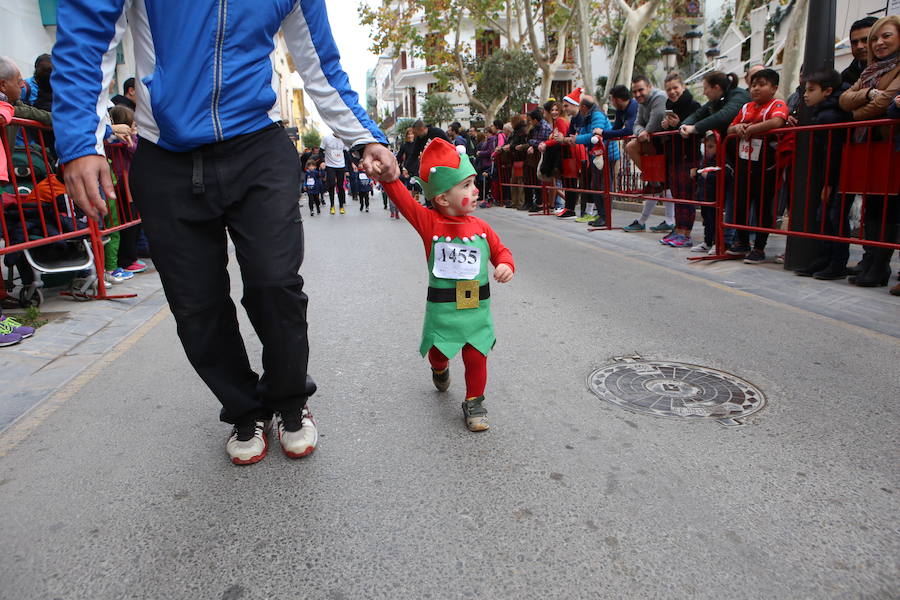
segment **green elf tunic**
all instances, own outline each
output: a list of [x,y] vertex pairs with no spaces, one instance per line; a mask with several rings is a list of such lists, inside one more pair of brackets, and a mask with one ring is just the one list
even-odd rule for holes
[[[420,351],[424,357],[433,346],[450,359],[468,343],[485,355],[489,353],[496,341],[490,309],[491,298],[485,297],[488,284],[488,260],[495,265],[504,263],[515,269],[511,253],[488,224],[477,217],[444,215],[436,210],[429,210],[414,200],[401,182],[383,183],[383,188],[399,210],[420,234],[424,243],[429,270],[429,297],[444,296],[438,301],[427,300]],[[447,298],[457,298],[458,281],[470,282],[471,296],[480,296],[474,308],[459,308],[457,302]],[[462,302],[469,306],[476,302]]]

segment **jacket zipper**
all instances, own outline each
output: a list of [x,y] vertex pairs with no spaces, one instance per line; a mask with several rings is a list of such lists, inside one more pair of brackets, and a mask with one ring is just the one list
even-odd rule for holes
[[219,103],[222,81],[222,59],[225,33],[225,28],[227,17],[227,0],[219,0],[218,7],[216,41],[214,64],[214,84],[212,96],[212,117],[214,129],[214,133],[217,141],[222,141],[224,138],[219,115]]

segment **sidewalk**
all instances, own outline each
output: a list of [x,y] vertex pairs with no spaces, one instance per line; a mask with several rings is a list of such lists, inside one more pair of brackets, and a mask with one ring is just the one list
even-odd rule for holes
[[[766,250],[767,261],[760,265],[748,265],[739,260],[711,261],[687,261],[688,257],[703,256],[686,248],[674,248],[658,243],[664,234],[650,232],[649,228],[665,219],[660,205],[647,224],[647,232],[627,233],[620,230],[639,216],[636,211],[613,209],[613,226],[620,229],[587,231],[587,225],[570,220],[561,220],[553,216],[529,216],[527,212],[501,208],[485,209],[480,216],[522,220],[545,234],[563,236],[589,244],[601,251],[652,263],[767,299],[900,339],[900,298],[890,295],[887,290],[897,282],[896,274],[900,268],[900,257],[895,253],[891,265],[893,273],[888,287],[862,288],[849,284],[846,280],[824,281],[798,276],[773,260],[785,250],[786,236],[770,235]],[[851,244],[849,265],[857,264],[862,255],[862,246]],[[699,219],[695,223],[691,238],[698,242],[703,240],[702,224]],[[652,281],[648,281],[648,294],[652,294]],[[586,255],[584,267],[589,265]],[[577,273],[579,265],[572,265]]]
[[[136,293],[137,297],[117,300],[80,302],[58,294],[63,288],[44,289],[45,300],[40,310],[50,321],[38,329],[34,336],[14,346],[0,348],[0,371],[3,375],[3,392],[0,401],[0,432],[5,429],[21,416],[82,372],[156,314],[167,304],[158,275],[151,263],[147,258],[149,268],[146,272],[135,275],[131,280],[111,287],[110,293]],[[7,314],[14,315],[23,311],[5,310]]]

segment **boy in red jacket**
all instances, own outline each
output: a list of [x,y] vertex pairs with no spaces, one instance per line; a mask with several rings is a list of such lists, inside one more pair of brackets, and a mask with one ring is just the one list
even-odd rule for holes
[[488,260],[494,265],[494,279],[502,284],[512,280],[515,266],[511,254],[487,222],[470,215],[476,208],[478,189],[474,182],[476,174],[470,160],[449,142],[436,137],[427,144],[420,159],[420,177],[416,178],[434,209],[428,209],[415,201],[400,180],[382,184],[389,197],[422,238],[429,267],[429,283],[420,353],[428,356],[432,369],[432,380],[439,392],[449,389],[449,360],[461,350],[465,368],[466,398],[462,405],[467,428],[471,431],[483,431],[490,428],[483,403],[487,374],[486,356],[496,342],[491,314],[487,264]]

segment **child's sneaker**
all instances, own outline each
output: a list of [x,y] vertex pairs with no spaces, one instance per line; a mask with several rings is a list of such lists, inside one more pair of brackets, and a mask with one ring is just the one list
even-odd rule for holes
[[109,272],[108,271],[110,280],[114,283],[120,283],[124,281],[128,280],[134,277],[134,273],[119,267],[113,271]]
[[641,232],[645,231],[646,227],[644,224],[640,224],[638,220],[634,220],[632,223],[622,228],[623,231],[628,232]]
[[5,325],[11,328],[12,332],[19,335],[23,339],[25,339],[33,336],[35,332],[35,328],[24,325],[11,317],[7,316],[0,318],[0,326]]
[[334,206],[331,206],[330,210],[330,214],[333,215],[335,214],[335,210]]
[[309,455],[315,450],[317,442],[317,428],[313,416],[305,405],[302,409],[275,414],[277,434],[284,454],[290,458],[298,459]]
[[267,428],[267,422],[258,420],[234,425],[232,433],[226,445],[226,450],[230,457],[233,464],[240,465],[253,464],[260,461],[266,456],[268,444],[265,433]]
[[343,207],[342,206],[339,210],[340,214],[345,214],[345,208]]
[[483,407],[484,395],[479,397],[464,401],[462,407],[467,428],[473,432],[485,431],[489,429],[489,424],[487,416],[487,410]]
[[448,391],[450,384],[450,375],[449,366],[442,371],[438,371],[432,368],[432,379],[435,386],[438,391],[443,392]]
[[691,238],[680,234],[676,234],[669,239],[668,244],[673,247],[682,248],[690,248],[693,244]]
[[142,264],[137,262],[135,262],[130,265],[124,268],[124,270],[133,273],[141,273],[147,270],[146,264]]
[[22,336],[17,333],[15,333],[12,326],[6,322],[4,318],[0,323],[0,347],[15,345],[21,342]]

